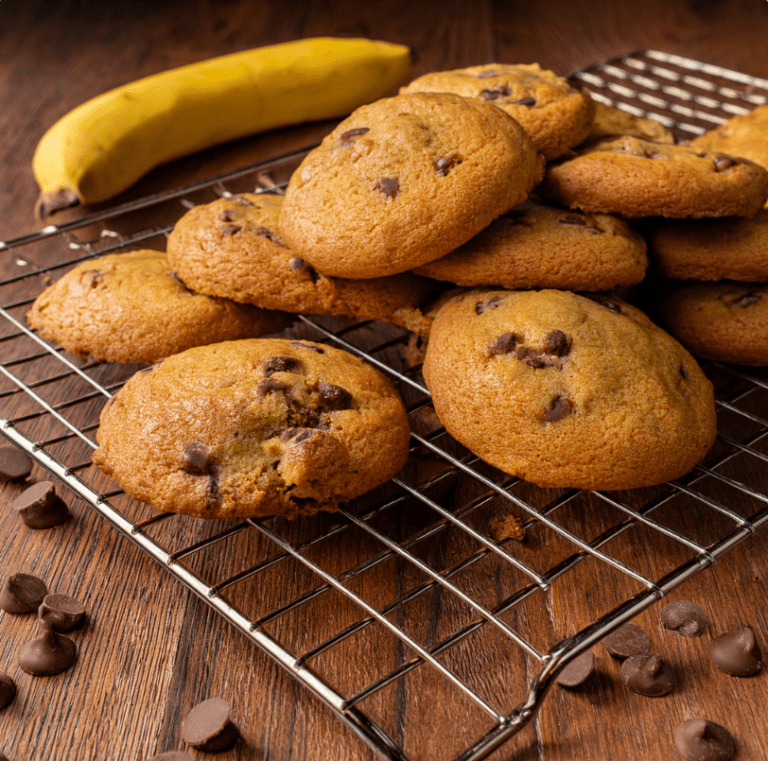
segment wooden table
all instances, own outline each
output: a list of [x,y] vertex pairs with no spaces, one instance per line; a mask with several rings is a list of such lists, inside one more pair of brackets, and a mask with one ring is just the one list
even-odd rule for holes
[[[37,190],[29,167],[34,148],[45,129],[69,109],[104,90],[161,70],[250,47],[316,35],[364,36],[408,44],[414,52],[417,73],[493,61],[538,62],[561,73],[632,50],[655,48],[768,78],[768,4],[762,0],[693,0],[689,2],[599,3],[584,0],[518,3],[333,0],[273,3],[244,1],[177,3],[161,0],[94,4],[32,0],[0,4],[0,56],[2,207],[0,238],[8,239],[33,229]],[[0,747],[11,760],[147,759],[154,753],[183,747],[179,726],[190,707],[205,697],[220,695],[229,699],[245,739],[220,758],[317,761],[371,759],[375,754],[324,706],[244,637],[81,502],[68,496],[76,519],[46,533],[27,530],[10,511],[10,503],[23,487],[3,484],[1,573],[26,572],[43,576],[52,588],[84,600],[90,615],[88,628],[73,635],[80,648],[80,663],[63,675],[45,678],[26,676],[17,666],[17,649],[36,632],[33,618],[0,614],[0,669],[16,678],[20,695],[0,716]],[[668,656],[683,676],[679,689],[663,699],[642,698],[621,687],[618,665],[597,645],[598,678],[580,692],[552,691],[537,719],[492,756],[499,759],[562,761],[577,759],[677,759],[671,738],[674,727],[687,716],[704,715],[728,727],[737,739],[742,760],[768,757],[768,723],[764,720],[768,675],[739,680],[716,671],[705,655],[710,636],[749,624],[768,642],[765,586],[767,531],[738,546],[671,596],[695,600],[711,616],[712,634],[700,639],[684,639],[659,628],[659,604],[637,618],[651,633],[653,648]],[[393,696],[391,731],[412,759],[443,759],[477,734],[478,724],[459,698],[427,699],[437,688],[432,677],[415,677]],[[323,124],[283,130],[237,142],[154,171],[114,203],[137,198],[315,141],[332,126]],[[582,562],[536,618],[531,607],[532,636],[550,640],[586,624],[637,589]],[[507,668],[483,670],[502,651],[486,641],[461,653],[467,673],[496,696],[536,666],[512,654]],[[439,641],[441,629],[456,616],[466,615],[435,594],[404,622],[428,642]],[[299,650],[324,636],[341,604],[328,602],[327,616],[294,621],[293,641]],[[398,578],[394,568],[383,568],[367,581],[366,597],[373,606],[386,606]],[[276,603],[297,578],[275,574],[261,592],[264,609]],[[340,540],[327,557],[342,569],[355,562],[361,546]],[[533,528],[526,551],[546,568],[558,549],[536,539]],[[386,658],[403,658],[386,638],[366,644]],[[478,576],[469,592],[481,598],[500,580]],[[365,672],[369,660],[350,650],[350,671]],[[12,256],[0,261],[3,278],[17,271]],[[686,558],[671,547],[663,558],[673,566]],[[766,475],[755,467],[749,476],[765,487]],[[446,542],[444,562],[456,548]],[[233,552],[247,555],[253,548],[240,546]],[[38,466],[32,479],[46,476]]]

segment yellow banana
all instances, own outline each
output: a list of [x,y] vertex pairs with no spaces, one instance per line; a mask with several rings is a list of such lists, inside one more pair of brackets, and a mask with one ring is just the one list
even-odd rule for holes
[[281,126],[344,116],[364,103],[375,100],[411,75],[410,50],[405,46],[363,39],[310,38],[231,54],[160,73],[108,91],[71,110],[46,132],[36,149],[32,168],[42,192],[36,208],[40,219],[63,208],[106,200],[130,186],[154,166],[213,145]]

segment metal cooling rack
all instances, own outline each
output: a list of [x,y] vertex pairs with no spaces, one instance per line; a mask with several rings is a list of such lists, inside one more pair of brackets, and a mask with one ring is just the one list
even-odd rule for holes
[[[0,243],[19,271],[0,282],[0,430],[308,687],[384,759],[422,759],[401,737],[403,694],[430,701],[427,686],[439,682],[441,694],[453,690],[463,707],[456,738],[440,737],[443,758],[464,761],[483,759],[531,720],[561,667],[613,629],[650,606],[768,522],[768,418],[768,375],[760,369],[743,369],[711,363],[704,368],[716,387],[719,438],[708,458],[684,479],[651,489],[613,493],[539,489],[489,467],[453,441],[437,422],[417,366],[410,367],[402,355],[410,334],[396,327],[331,318],[301,318],[293,332],[358,353],[393,379],[406,401],[414,433],[409,464],[394,481],[332,513],[292,522],[280,518],[206,523],[182,516],[161,514],[133,501],[90,464],[100,408],[138,367],[83,361],[42,340],[26,328],[24,314],[45,284],[86,258],[127,248],[164,246],[164,237],[185,209],[224,194],[264,188],[264,176],[284,184],[304,154],[300,151],[187,187]],[[570,80],[589,89],[596,98],[640,116],[655,116],[683,138],[698,134],[732,116],[768,102],[768,81],[656,51],[644,51],[574,72]],[[593,616],[586,625],[568,614],[586,594],[579,581],[582,570],[591,579],[610,577],[624,596],[587,605]],[[268,609],[259,608],[258,589],[287,577],[295,578],[282,601]],[[303,625],[318,614],[330,619],[335,635],[311,642]],[[336,567],[327,549],[341,543],[358,548],[357,562],[346,568]],[[467,664],[467,655],[478,642],[489,656],[481,680]],[[522,542],[503,529],[506,520],[526,531]],[[247,556],[239,568],[224,559]],[[679,561],[668,563],[670,546]],[[247,545],[248,553],[229,551]]]

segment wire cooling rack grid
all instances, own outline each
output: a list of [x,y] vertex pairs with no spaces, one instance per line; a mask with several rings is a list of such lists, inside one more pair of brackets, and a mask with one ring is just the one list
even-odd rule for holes
[[[402,694],[415,694],[428,703],[431,689],[455,693],[450,705],[463,707],[456,738],[441,738],[442,758],[466,761],[484,758],[532,719],[558,671],[571,659],[711,563],[768,521],[768,498],[764,475],[768,458],[768,377],[763,371],[710,364],[704,368],[716,387],[719,438],[708,458],[684,479],[651,489],[612,493],[538,489],[489,467],[451,439],[437,421],[418,369],[404,360],[407,331],[378,323],[356,324],[342,318],[301,318],[293,333],[356,352],[391,377],[406,400],[413,431],[410,461],[395,480],[333,513],[292,522],[279,518],[207,523],[156,512],[133,501],[90,465],[100,409],[138,367],[83,361],[42,340],[26,328],[24,314],[44,285],[84,259],[130,247],[164,248],[164,237],[185,208],[224,194],[264,188],[265,173],[279,184],[286,181],[304,153],[299,152],[0,244],[19,269],[0,283],[0,401],[2,434],[27,452],[308,687],[385,759],[423,758],[401,738]],[[589,88],[595,98],[642,116],[654,116],[687,138],[767,101],[768,82],[656,51],[644,51],[572,73],[571,81]],[[584,599],[583,579],[611,578],[616,593],[598,601]],[[479,648],[485,655],[481,679],[470,661]],[[264,588],[284,588],[284,598],[264,601]],[[591,615],[583,621],[573,613],[575,598]],[[311,621],[331,621],[321,637]],[[338,567],[338,557],[355,558],[350,567]],[[343,542],[347,552],[333,552]]]

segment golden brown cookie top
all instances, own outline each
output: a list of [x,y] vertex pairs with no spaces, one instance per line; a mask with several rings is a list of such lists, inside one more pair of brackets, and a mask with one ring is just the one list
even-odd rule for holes
[[525,199],[542,174],[542,160],[517,122],[502,111],[486,102],[443,93],[415,93],[384,99],[358,109],[327,136],[319,147],[308,154],[291,178],[280,215],[280,231],[287,244],[318,271],[328,276],[364,279],[402,272],[440,257],[470,238],[503,212]]
[[674,134],[662,124],[654,119],[639,117],[621,109],[609,106],[596,101],[594,105],[594,111],[587,142],[592,142],[620,136],[631,136],[659,143],[671,144],[675,142]]
[[265,308],[304,314],[345,315],[362,320],[380,319],[420,331],[426,328],[420,308],[436,290],[436,284],[410,273],[366,280],[351,280],[327,277],[319,273],[306,261],[289,249],[280,236],[277,226],[283,197],[277,195],[245,193],[198,206],[188,211],[178,222],[169,236],[167,248],[170,265],[186,284],[201,293],[229,298],[237,302],[250,303]]
[[622,285],[636,284],[643,279],[647,265],[645,241],[625,222],[608,214],[587,214],[550,206],[529,199],[499,217],[471,240],[446,256],[416,269],[419,274],[464,286],[500,286],[511,289],[530,288],[556,288],[566,290],[603,291]]
[[194,293],[171,272],[165,253],[147,249],[111,254],[81,263],[40,294],[27,315],[28,323],[43,337],[57,342],[79,356],[114,362],[151,362],[191,347],[223,340],[258,336],[283,329],[293,320],[286,314],[266,311],[227,300]]
[[288,516],[333,509],[341,502],[359,495],[392,477],[406,461],[410,431],[402,401],[391,383],[374,368],[342,350],[312,342],[277,339],[258,339],[220,343],[180,353],[132,377],[102,412],[93,461],[133,497],[162,510],[210,518],[280,514]]
[[630,216],[660,216],[678,218],[692,217],[753,216],[762,206],[768,196],[768,171],[748,160],[717,153],[708,155],[688,146],[660,144],[628,136],[587,146],[574,157],[548,166],[544,181],[538,190],[543,196],[572,207],[592,212],[620,213]]
[[643,313],[618,299],[599,297],[591,299],[562,291],[512,291],[478,289],[453,299],[438,312],[431,329],[423,372],[439,416],[448,431],[479,456],[502,470],[543,486],[608,489],[632,488],[661,482],[686,473],[703,457],[715,438],[715,411],[712,387],[690,354],[669,335],[654,325]]
[[482,99],[501,108],[518,121],[530,136],[536,148],[549,161],[563,155],[567,150],[583,141],[588,134],[593,105],[589,96],[571,87],[567,80],[551,71],[543,69],[537,64],[508,64],[492,63],[455,70],[427,73],[400,89],[400,93],[423,92],[450,92],[466,97]]

